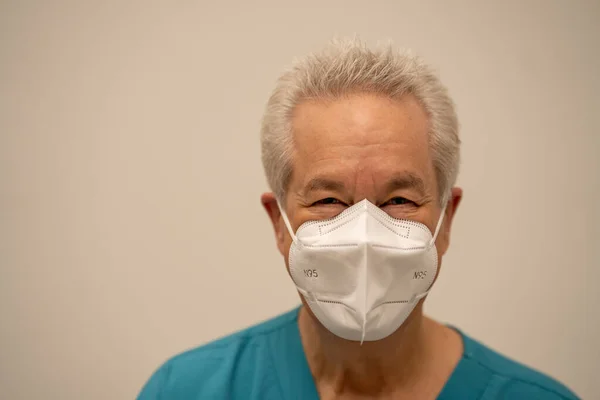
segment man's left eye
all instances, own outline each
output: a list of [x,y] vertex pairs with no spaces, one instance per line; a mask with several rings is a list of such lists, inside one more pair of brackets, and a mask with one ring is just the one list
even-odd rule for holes
[[403,197],[395,197],[382,204],[382,208],[383,206],[392,205],[398,205],[415,204],[414,202]]

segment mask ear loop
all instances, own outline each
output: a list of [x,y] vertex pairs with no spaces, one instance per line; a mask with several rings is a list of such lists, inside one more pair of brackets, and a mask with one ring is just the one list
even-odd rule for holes
[[285,212],[279,200],[277,200],[277,204],[284,222],[288,231],[294,242],[299,242],[292,228],[286,213]]
[[445,216],[446,206],[447,205],[445,205],[442,210],[440,217],[438,221],[435,229],[434,234],[429,244],[429,247],[434,246],[438,235],[440,230]]
[[[277,204],[287,229],[294,242],[295,243],[301,246],[302,242],[298,240],[292,228],[288,218],[279,200],[277,200]],[[296,287],[299,292],[303,296],[309,301],[316,302],[314,303],[319,303],[319,301],[313,293],[300,288],[296,284]]]
[[[439,233],[445,216],[446,206],[447,205],[445,205],[442,210],[441,214],[435,229],[434,234],[429,244],[429,249],[433,246],[435,246],[435,242]],[[425,292],[415,295],[413,295],[410,301],[411,303],[415,301],[418,301],[423,298],[427,296],[431,289],[433,285],[431,285]]]

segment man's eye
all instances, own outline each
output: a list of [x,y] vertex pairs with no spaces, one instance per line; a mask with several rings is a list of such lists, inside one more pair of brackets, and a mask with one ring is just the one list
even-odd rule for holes
[[415,205],[415,203],[414,202],[403,197],[394,197],[386,202],[381,206],[394,205],[407,205],[407,204],[411,205]]
[[328,205],[343,204],[342,202],[334,198],[330,197],[316,201],[313,205]]

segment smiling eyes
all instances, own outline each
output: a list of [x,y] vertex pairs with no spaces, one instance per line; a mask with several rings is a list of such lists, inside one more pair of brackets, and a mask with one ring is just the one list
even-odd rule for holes
[[385,203],[380,206],[381,207],[388,205],[407,205],[407,204],[411,205],[415,205],[417,204],[412,201],[407,199],[406,198],[397,196],[392,198]]
[[[401,206],[406,205],[417,206],[416,203],[403,197],[396,196],[383,203],[379,205],[379,207],[392,206]],[[349,206],[339,200],[332,197],[328,197],[315,202],[310,206],[327,205],[336,205]]]
[[342,202],[334,198],[330,197],[316,201],[311,205],[329,205],[338,204],[347,205]]

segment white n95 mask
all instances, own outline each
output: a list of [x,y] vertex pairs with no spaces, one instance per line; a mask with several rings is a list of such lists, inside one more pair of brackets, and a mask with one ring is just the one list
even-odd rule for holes
[[420,299],[426,296],[436,276],[438,262],[435,241],[444,216],[443,209],[433,236],[427,226],[413,221],[395,219],[364,198],[332,219],[306,222],[299,227],[295,234],[283,209],[279,207],[286,226],[293,240],[289,253],[289,270],[295,285],[318,320],[331,332],[344,339],[362,342],[380,340],[395,332],[408,317]]

